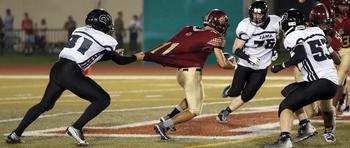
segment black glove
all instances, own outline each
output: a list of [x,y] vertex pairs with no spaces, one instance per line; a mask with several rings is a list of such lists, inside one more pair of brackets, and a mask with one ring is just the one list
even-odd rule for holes
[[277,65],[273,65],[271,68],[271,72],[276,73],[284,69],[283,64],[279,64]]

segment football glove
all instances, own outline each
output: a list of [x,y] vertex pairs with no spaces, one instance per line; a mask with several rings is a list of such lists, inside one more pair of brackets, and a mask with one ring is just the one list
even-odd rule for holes
[[256,57],[250,56],[248,60],[249,63],[253,65],[258,65],[260,61],[260,59]]

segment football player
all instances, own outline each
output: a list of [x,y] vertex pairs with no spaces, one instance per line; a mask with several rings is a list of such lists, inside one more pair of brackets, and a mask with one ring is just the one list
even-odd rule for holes
[[239,57],[237,70],[236,68],[231,85],[225,87],[222,93],[222,97],[233,97],[233,98],[229,106],[220,111],[220,112],[217,116],[217,121],[220,123],[226,123],[228,122],[227,118],[229,114],[252,99],[264,82],[267,74],[267,67],[271,64],[272,52],[277,40],[279,29],[279,25],[280,17],[273,15],[268,15],[268,7],[266,1],[255,1],[250,5],[249,12],[249,17],[242,20],[238,25],[236,29],[236,38],[232,50],[233,53]]
[[[320,3],[313,7],[314,8],[310,11],[309,18],[309,23],[310,27],[320,27],[324,32],[326,36],[327,40],[327,46],[331,54],[331,56],[335,64],[339,65],[341,63],[340,58],[337,52],[342,48],[342,40],[339,34],[334,29],[335,17],[333,11],[325,6],[323,3]],[[311,118],[316,115],[319,115],[319,102],[314,103],[310,104],[299,110],[296,113],[300,122],[299,121],[298,135],[292,140],[295,142],[299,142],[304,140],[316,134],[317,134],[316,130],[311,124],[308,118]],[[301,72],[298,69],[295,73],[296,81],[299,82],[303,81]],[[324,137],[327,142],[334,142],[332,137]],[[327,138],[331,138],[332,139],[327,139]]]
[[131,63],[137,60],[142,60],[145,54],[141,52],[129,57],[125,57],[118,54],[115,50],[117,42],[111,35],[113,26],[112,22],[112,18],[108,12],[102,9],[94,9],[87,14],[85,21],[86,26],[82,27],[76,28],[67,44],[59,54],[59,60],[52,66],[49,77],[50,78],[43,97],[40,102],[29,109],[16,129],[7,136],[6,142],[10,144],[15,144],[23,142],[20,138],[25,129],[44,112],[52,109],[62,93],[66,90],[70,91],[83,99],[90,101],[91,103],[75,123],[74,123],[65,130],[67,134],[77,140],[80,146],[88,146],[83,134],[82,129],[88,122],[94,118],[110,105],[110,97],[108,93],[92,79],[84,75],[83,71],[89,68],[90,66],[99,61],[112,60],[118,64],[126,64]]
[[[343,46],[342,50],[339,51],[342,61],[339,67],[338,68],[338,73],[340,81],[340,85],[341,87],[337,92],[336,96],[333,99],[333,105],[336,106],[338,105],[338,110],[341,111],[349,110],[349,105],[345,105],[346,102],[348,104],[347,98],[346,83],[346,79],[349,74],[350,68],[350,17],[349,10],[350,4],[350,0],[337,0],[335,1],[336,19],[335,28],[340,34],[342,38],[343,42]],[[340,102],[340,98],[342,98],[341,100]],[[339,100],[339,105],[338,102]]]
[[290,133],[295,112],[303,107],[320,99],[320,108],[323,116],[325,128],[324,136],[334,137],[333,131],[335,127],[334,116],[334,109],[331,103],[331,99],[335,94],[338,88],[338,78],[333,61],[330,57],[330,52],[327,47],[327,39],[323,31],[318,27],[305,27],[305,20],[303,15],[298,9],[290,9],[283,14],[282,19],[280,23],[281,29],[284,33],[284,46],[291,54],[291,58],[286,61],[271,67],[272,72],[276,73],[287,67],[295,65],[297,66],[303,75],[304,82],[296,82],[288,85],[282,90],[282,94],[285,98],[280,104],[278,114],[280,118],[280,126],[281,132],[277,141],[271,144],[265,145],[266,148],[284,147],[286,148],[293,147],[290,137]]
[[185,27],[169,40],[163,44],[145,53],[144,60],[158,63],[162,65],[177,68],[177,75],[176,75],[178,84],[184,89],[185,97],[170,113],[160,119],[160,122],[154,125],[154,129],[160,136],[162,140],[168,140],[169,138],[167,131],[170,129],[175,130],[175,125],[188,121],[201,113],[203,101],[204,101],[204,93],[202,81],[202,69],[207,58],[213,52],[217,58],[217,62],[220,67],[226,69],[231,69],[235,68],[235,65],[224,57],[222,50],[225,45],[225,38],[224,36],[229,25],[229,21],[227,15],[223,11],[216,9],[212,9],[206,16],[204,20],[204,28],[200,28],[196,26],[189,26]]

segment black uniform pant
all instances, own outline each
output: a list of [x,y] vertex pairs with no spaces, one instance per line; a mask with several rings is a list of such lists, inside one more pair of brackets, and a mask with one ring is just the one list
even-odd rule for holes
[[60,96],[65,90],[69,90],[81,98],[90,101],[91,103],[86,109],[81,116],[73,125],[74,128],[80,129],[89,121],[95,117],[106,108],[110,105],[110,97],[107,92],[102,89],[97,83],[88,77],[84,76],[80,68],[76,63],[67,59],[61,59],[55,63],[51,69],[50,74],[50,79],[42,99],[39,103],[31,107],[27,112],[24,117],[15,131],[17,135],[21,135],[26,128],[44,112],[49,110],[53,108],[56,102]]
[[253,98],[264,82],[267,74],[267,69],[257,70],[253,69],[239,65],[236,71],[235,72],[232,82],[230,90],[228,91],[228,95],[231,97],[236,97],[240,95],[241,95],[242,101],[247,102]]
[[279,109],[279,114],[285,109],[289,109],[293,111],[294,112],[305,106],[314,102],[318,100],[326,100],[330,99],[335,96],[335,94],[339,86],[335,84],[331,81],[326,79],[320,79],[315,81],[309,82],[298,82],[290,84],[283,89],[282,91],[282,95],[286,97],[280,104]]

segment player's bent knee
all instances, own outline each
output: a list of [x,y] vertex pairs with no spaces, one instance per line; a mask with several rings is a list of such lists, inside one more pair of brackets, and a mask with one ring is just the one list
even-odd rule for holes
[[237,96],[241,95],[240,91],[238,91],[232,90],[234,91],[229,91],[228,94],[230,97],[239,97]]
[[278,117],[280,117],[280,113],[281,114],[283,110],[288,109],[294,112],[301,108],[302,107],[298,108],[292,107],[291,105],[287,104],[287,102],[286,101],[282,101],[280,105],[279,104]]
[[244,103],[245,101],[245,103],[249,101],[253,98],[255,94],[242,94],[241,98]]

